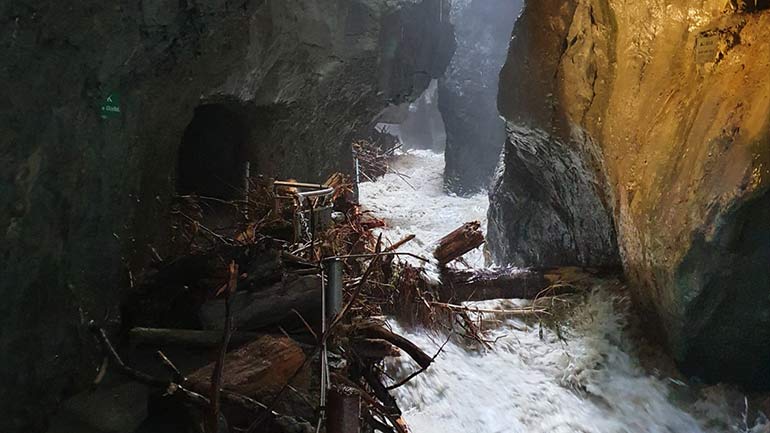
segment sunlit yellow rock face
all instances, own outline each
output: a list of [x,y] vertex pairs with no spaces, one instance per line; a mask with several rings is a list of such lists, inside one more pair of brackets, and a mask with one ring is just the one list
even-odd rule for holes
[[[501,74],[499,109],[512,128],[547,131],[551,145],[580,153],[588,176],[596,178],[596,193],[612,217],[621,261],[637,297],[662,329],[673,352],[686,371],[703,378],[733,380],[764,388],[770,385],[770,153],[770,9],[735,11],[723,1],[567,1],[544,0],[530,3],[514,29],[508,61]],[[506,167],[516,165],[516,139],[510,135],[506,150]],[[507,167],[493,194],[501,193],[516,181]],[[550,198],[560,198],[563,192],[555,191]]]

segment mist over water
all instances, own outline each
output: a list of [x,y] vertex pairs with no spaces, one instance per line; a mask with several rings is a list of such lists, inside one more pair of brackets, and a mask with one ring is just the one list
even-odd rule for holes
[[[517,319],[507,319],[488,333],[489,340],[497,340],[491,350],[469,349],[451,340],[431,367],[395,393],[411,431],[418,433],[495,433],[499,432],[524,433],[541,432],[628,433],[769,432],[767,425],[729,416],[729,406],[721,390],[712,391],[707,399],[701,395],[684,405],[676,396],[689,391],[684,384],[664,377],[658,378],[645,371],[633,354],[635,342],[624,333],[627,315],[624,309],[626,302],[602,287],[597,287],[565,320],[561,338],[551,329]],[[480,220],[486,229],[487,194],[465,198],[447,195],[443,188],[443,155],[427,151],[410,151],[395,162],[392,168],[402,175],[388,174],[376,182],[360,184],[361,203],[389,222],[383,233],[393,242],[408,234],[418,235],[403,250],[430,257],[435,241],[467,221]],[[406,329],[391,321],[395,329],[433,355],[446,337],[422,330]],[[392,376],[402,378],[420,368],[405,355],[387,367]],[[525,305],[525,301],[497,300],[474,303],[484,308],[509,308],[513,305]],[[472,266],[484,266],[483,253],[479,249],[465,257]]]

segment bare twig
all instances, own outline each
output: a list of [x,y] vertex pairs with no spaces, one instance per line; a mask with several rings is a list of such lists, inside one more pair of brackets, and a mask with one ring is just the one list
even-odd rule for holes
[[97,385],[101,383],[105,376],[109,365],[109,357],[105,356],[104,356],[101,364],[97,374],[92,383],[93,385]]
[[550,315],[551,313],[544,309],[529,308],[511,309],[485,309],[474,307],[432,301],[430,304],[455,311],[459,311],[477,313],[504,314],[505,315],[530,315],[545,314]]
[[411,190],[417,191],[417,187],[416,189],[406,178],[406,176],[394,170],[391,170],[391,173],[395,174],[411,188],[413,189]]
[[200,222],[189,216],[180,211],[174,211],[171,213],[180,215],[186,219],[197,227],[201,228],[202,230],[221,242],[227,245],[232,245],[233,241],[215,232],[204,225]]
[[317,334],[316,334],[312,328],[306,320],[296,309],[292,308],[291,310],[302,322],[308,332],[317,340],[318,338]]
[[208,433],[216,433],[218,429],[218,422],[220,410],[220,392],[222,385],[226,353],[232,334],[232,320],[230,304],[230,296],[237,286],[238,276],[238,266],[233,260],[229,266],[229,276],[228,281],[224,290],[225,298],[225,313],[223,337],[217,360],[212,373],[211,384],[211,400],[208,420],[206,424]]
[[[119,372],[136,381],[148,385],[165,389],[167,394],[180,395],[188,402],[202,409],[208,408],[211,404],[209,399],[203,395],[188,389],[184,386],[174,381],[154,377],[126,365],[113,346],[103,329],[92,321],[89,325],[90,330],[98,340],[103,350],[112,360]],[[221,389],[220,393],[224,401],[252,412],[262,412],[271,417],[284,416],[267,408],[265,404],[251,398],[226,389]],[[181,381],[187,381],[182,376]],[[173,366],[170,360],[169,365]]]
[[214,197],[197,195],[178,195],[177,197],[179,198],[193,200],[197,200],[210,201],[228,205],[236,207],[240,204],[244,204],[247,202],[243,200],[234,200],[230,201]]
[[174,381],[180,383],[186,382],[186,379],[181,372],[176,366],[162,351],[158,350],[156,353],[159,358],[161,362],[169,371],[172,375]]
[[138,382],[148,385],[162,388],[166,390],[168,394],[177,394],[181,395],[188,401],[198,406],[204,407],[210,403],[207,398],[180,385],[168,380],[155,377],[130,367],[125,364],[109,340],[104,329],[91,322],[88,327],[100,343],[103,349],[111,359],[120,372]]
[[415,239],[416,235],[412,234],[409,234],[397,242],[393,244],[385,250],[386,253],[389,252],[393,251],[399,248],[403,245],[409,242],[414,239]]

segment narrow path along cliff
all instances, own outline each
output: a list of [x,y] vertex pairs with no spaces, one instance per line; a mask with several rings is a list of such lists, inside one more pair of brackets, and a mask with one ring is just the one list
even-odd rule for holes
[[[638,342],[628,334],[629,315],[623,295],[608,282],[578,300],[559,321],[560,331],[532,320],[506,318],[486,335],[493,342],[490,349],[471,349],[453,340],[448,343],[430,368],[396,392],[406,419],[413,431],[423,433],[457,432],[476,433],[515,432],[765,432],[770,428],[762,419],[753,420],[736,407],[728,390],[714,387],[696,390],[664,374],[647,371],[636,354]],[[442,174],[444,159],[442,154],[419,150],[401,156],[392,164],[393,171],[375,182],[361,183],[361,203],[386,219],[389,225],[383,232],[393,240],[408,234],[416,234],[417,238],[403,250],[429,256],[435,241],[465,221],[485,220],[488,201],[485,192],[465,199],[444,193]],[[428,352],[435,353],[446,339],[442,334],[404,327],[392,320],[391,325]],[[409,360],[389,365],[391,376],[403,377],[416,368]],[[476,304],[487,309],[509,308],[524,301],[496,300]],[[472,266],[483,266],[483,252],[477,250],[465,257]]]

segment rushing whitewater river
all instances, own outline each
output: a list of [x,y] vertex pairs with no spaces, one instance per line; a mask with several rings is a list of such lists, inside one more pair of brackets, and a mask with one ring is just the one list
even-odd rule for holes
[[[627,314],[618,306],[625,304],[609,291],[599,287],[573,308],[560,339],[550,328],[509,318],[488,334],[489,340],[496,340],[491,349],[470,349],[458,342],[450,341],[429,369],[395,392],[407,422],[414,433],[563,433],[570,432],[613,433],[770,432],[765,422],[749,420],[734,408],[735,394],[728,404],[728,391],[720,387],[705,388],[696,392],[681,382],[644,371],[634,353],[633,341],[625,334]],[[468,198],[446,195],[442,186],[443,155],[425,151],[410,151],[393,162],[395,173],[387,174],[376,182],[360,184],[361,203],[389,222],[384,235],[394,241],[410,233],[418,236],[402,249],[429,257],[435,241],[467,221],[478,220],[485,226],[488,201],[486,193]],[[394,322],[395,329],[431,353],[435,353],[446,338],[426,331],[401,328]],[[389,366],[392,374],[403,378],[418,367],[406,357]],[[484,266],[481,250],[465,256],[473,266]],[[512,302],[500,300],[480,303],[484,308],[495,308]]]

